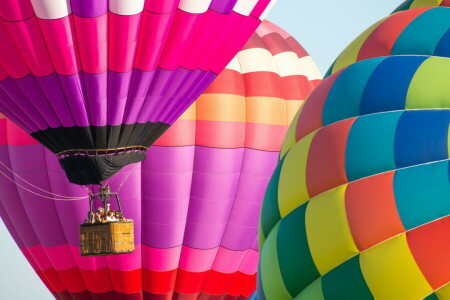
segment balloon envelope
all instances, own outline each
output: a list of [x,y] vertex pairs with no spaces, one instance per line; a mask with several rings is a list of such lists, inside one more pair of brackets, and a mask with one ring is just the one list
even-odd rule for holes
[[269,0],[244,1],[228,0],[134,0],[101,0],[93,1],[41,0],[25,1],[6,0],[0,2],[0,111],[58,156],[70,181],[81,185],[96,184],[110,177],[126,165],[145,160],[146,149],[183,113],[214,79],[244,44],[257,27],[274,2]]
[[341,55],[331,69],[331,74],[312,93],[293,122],[285,139],[279,163],[268,187],[263,205],[260,227],[261,256],[258,289],[258,299],[445,299],[450,296],[450,242],[450,206],[447,200],[450,193],[449,135],[450,113],[450,94],[446,80],[450,76],[449,39],[450,24],[448,20],[450,7],[420,8],[397,13],[375,24],[353,42]]
[[[79,253],[79,225],[86,217],[88,200],[75,198],[85,196],[86,192],[79,186],[68,183],[54,155],[36,142],[6,119],[0,119],[0,161],[6,166],[0,166],[0,171],[8,175],[14,182],[2,177],[0,181],[0,214],[19,247],[52,293],[62,299],[210,299],[236,299],[249,297],[255,289],[258,255],[256,238],[258,217],[264,192],[277,161],[283,137],[291,120],[307,95],[321,79],[317,68],[305,51],[292,37],[271,23],[264,22],[240,52],[200,98],[152,147],[145,162],[126,168],[109,182],[113,190],[119,190],[126,218],[135,220],[136,253],[106,257],[81,257]],[[52,193],[46,198],[38,196],[46,193],[36,187]]]

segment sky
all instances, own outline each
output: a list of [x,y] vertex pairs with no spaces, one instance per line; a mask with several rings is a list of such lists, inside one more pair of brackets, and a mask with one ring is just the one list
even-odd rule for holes
[[[350,0],[279,0],[267,18],[284,29],[297,39],[309,53],[316,62],[323,74],[343,49],[366,28],[387,15],[404,0],[380,0],[372,1]],[[45,300],[53,298],[24,258],[7,231],[4,225],[0,220],[0,294],[2,299],[17,300],[31,299],[36,300]]]

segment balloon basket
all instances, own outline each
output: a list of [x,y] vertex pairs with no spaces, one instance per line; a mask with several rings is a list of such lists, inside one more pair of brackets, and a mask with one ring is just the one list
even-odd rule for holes
[[96,256],[111,255],[131,253],[135,251],[134,238],[134,223],[131,221],[123,221],[119,222],[112,222],[88,224],[80,224],[80,252],[81,256]]

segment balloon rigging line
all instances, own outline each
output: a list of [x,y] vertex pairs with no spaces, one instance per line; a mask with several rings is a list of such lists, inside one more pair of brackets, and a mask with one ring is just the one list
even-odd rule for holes
[[0,160],[0,165],[10,172],[15,176],[27,184],[36,189],[43,192],[53,196],[62,197],[60,198],[62,199],[45,196],[38,193],[32,191],[15,181],[2,171],[0,169],[0,174],[4,175],[6,178],[13,182],[18,186],[36,195],[38,195],[45,198],[59,200],[78,200],[85,199],[89,198],[87,196],[83,197],[74,197],[61,195],[47,191],[31,183],[26,180],[9,168],[1,161]]

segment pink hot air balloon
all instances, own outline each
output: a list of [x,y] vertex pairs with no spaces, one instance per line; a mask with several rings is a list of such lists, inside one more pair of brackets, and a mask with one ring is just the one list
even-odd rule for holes
[[86,193],[81,187],[68,182],[55,156],[5,118],[0,119],[0,169],[11,181],[0,175],[0,215],[22,251],[51,292],[60,299],[247,299],[255,289],[258,255],[256,238],[259,212],[265,189],[276,164],[284,135],[291,120],[311,90],[320,80],[320,74],[310,57],[294,39],[272,23],[264,22],[239,53],[199,99],[152,147],[145,162],[126,168],[110,182],[112,188],[120,191],[126,216],[134,220],[136,249],[135,253],[103,257],[80,257],[78,226],[86,217],[89,202],[83,197]]
[[267,0],[72,0],[2,0],[0,6],[0,111],[37,140],[57,155],[69,181],[80,185],[99,184],[119,171],[124,166],[145,160],[146,151],[156,140],[194,101],[223,69],[253,33],[274,1]]

